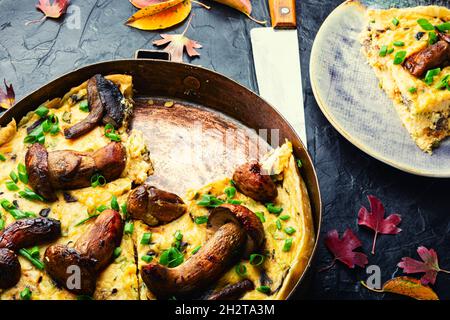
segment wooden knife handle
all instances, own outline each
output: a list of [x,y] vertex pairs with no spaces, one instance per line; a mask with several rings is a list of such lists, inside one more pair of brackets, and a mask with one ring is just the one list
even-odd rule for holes
[[272,23],[272,27],[274,28],[291,29],[295,29],[297,25],[296,21],[296,17],[295,0],[269,0],[269,4],[270,12]]

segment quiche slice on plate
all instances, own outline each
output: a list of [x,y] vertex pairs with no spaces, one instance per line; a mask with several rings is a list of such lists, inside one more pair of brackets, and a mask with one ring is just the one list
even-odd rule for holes
[[431,153],[433,148],[437,147],[441,141],[450,135],[450,31],[450,9],[438,6],[419,6],[419,7],[383,10],[379,9],[367,9],[366,14],[366,26],[360,36],[362,51],[368,62],[373,68],[380,82],[380,86],[392,100],[398,114],[409,133],[419,148],[426,152]]

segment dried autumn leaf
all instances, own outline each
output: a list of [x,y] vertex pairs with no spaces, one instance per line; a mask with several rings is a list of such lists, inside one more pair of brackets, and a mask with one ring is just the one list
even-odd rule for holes
[[398,234],[402,230],[396,227],[401,221],[401,216],[397,214],[391,214],[385,220],[385,210],[383,205],[379,199],[369,194],[368,198],[370,205],[370,213],[364,206],[359,210],[358,217],[358,224],[365,226],[371,229],[375,232],[372,248],[372,255],[375,251],[376,242],[378,234]]
[[398,263],[398,267],[402,268],[404,273],[410,274],[411,273],[425,273],[421,279],[422,284],[426,285],[429,283],[434,284],[436,280],[437,273],[439,272],[450,273],[450,271],[444,270],[440,268],[438,260],[437,254],[434,249],[429,249],[429,251],[426,247],[422,246],[417,249],[418,254],[423,261],[419,261],[408,257],[403,257],[400,263]]
[[196,41],[190,39],[185,36],[191,22],[191,18],[182,34],[161,34],[162,39],[153,41],[153,45],[160,46],[168,44],[164,51],[171,54],[172,61],[179,62],[183,62],[183,53],[185,47],[187,53],[190,57],[197,56],[201,56],[195,49],[202,48],[202,45]]
[[322,269],[321,271],[331,268],[335,263],[338,260],[342,262],[350,268],[354,268],[356,266],[364,267],[368,262],[367,256],[361,252],[357,252],[353,251],[361,246],[361,241],[357,237],[352,231],[351,229],[347,229],[340,240],[338,230],[333,230],[329,231],[324,241],[326,246],[334,255],[334,259],[330,266]]
[[422,284],[420,280],[414,278],[406,277],[397,277],[387,281],[383,286],[381,290],[375,289],[369,287],[361,280],[361,284],[368,289],[374,292],[383,293],[392,293],[407,296],[419,300],[439,300],[437,294],[428,286]]
[[4,86],[5,84],[6,91],[4,91],[0,86],[0,107],[6,109],[8,109],[14,105],[15,99],[15,93],[12,84],[8,86],[5,79],[4,80]]
[[150,6],[150,5],[159,4],[161,3],[171,1],[169,0],[130,0],[131,4],[137,8],[140,9]]
[[[168,2],[174,3],[177,2],[177,4],[169,7],[164,7],[160,10],[160,5],[164,5],[164,3],[153,5],[140,10],[127,21],[126,25],[143,30],[153,30],[164,29],[175,25],[186,19],[191,11],[192,6],[190,0],[172,0]],[[146,14],[140,12],[146,9]],[[157,9],[152,7],[159,7]]]
[[261,24],[265,24],[267,22],[265,21],[261,21],[254,19],[251,15],[252,9],[252,5],[250,1],[251,0],[214,0],[214,1],[225,5],[235,9],[243,13],[249,18],[254,21]]
[[39,2],[36,7],[40,10],[45,14],[45,17],[52,18],[58,18],[63,14],[65,13],[70,3],[70,0],[54,0],[52,4],[50,4],[50,0],[39,0]]

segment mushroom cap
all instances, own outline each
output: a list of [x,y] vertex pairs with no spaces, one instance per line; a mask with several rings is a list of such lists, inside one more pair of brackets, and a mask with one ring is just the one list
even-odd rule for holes
[[29,178],[29,182],[34,191],[49,201],[56,201],[57,199],[56,195],[52,187],[50,178],[48,160],[48,153],[45,147],[39,143],[35,143],[26,151],[25,162],[27,171]]
[[236,169],[233,175],[233,179],[239,191],[255,200],[265,203],[266,202],[270,202],[276,198],[278,194],[275,183],[271,179],[270,175],[265,172],[259,162],[255,160],[253,160],[236,168]]
[[100,172],[104,176],[107,181],[111,181],[119,178],[125,168],[127,155],[126,154],[126,149],[122,143],[113,141],[104,147],[96,151],[91,155],[94,160],[96,170]]
[[20,279],[21,275],[21,267],[17,256],[14,252],[10,250],[5,248],[0,248],[0,289],[6,289],[12,287],[18,283]]
[[234,222],[240,224],[246,232],[247,238],[244,250],[244,256],[247,257],[251,254],[259,250],[264,242],[265,236],[263,225],[257,216],[250,210],[242,205],[227,204],[223,204],[215,208],[214,208],[209,216],[207,226],[209,235],[213,234],[223,225],[229,222]]

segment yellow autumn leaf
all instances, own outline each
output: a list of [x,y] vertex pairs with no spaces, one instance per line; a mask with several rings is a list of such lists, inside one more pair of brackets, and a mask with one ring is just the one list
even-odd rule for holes
[[145,7],[136,12],[135,14],[128,19],[127,24],[129,25],[133,22],[156,14],[170,8],[178,5],[184,1],[186,0],[169,0],[167,1],[153,4]]
[[411,277],[401,276],[388,280],[383,286],[381,290],[374,289],[369,287],[361,280],[361,284],[368,289],[374,292],[385,293],[392,293],[410,297],[414,299],[421,300],[439,300],[437,294],[433,291],[431,287],[422,284],[420,280]]
[[181,22],[186,19],[191,11],[191,0],[184,0],[176,5],[162,11],[156,13],[152,15],[145,16],[136,20],[128,21],[127,24],[132,27],[143,30],[153,30],[164,29],[175,25]]

